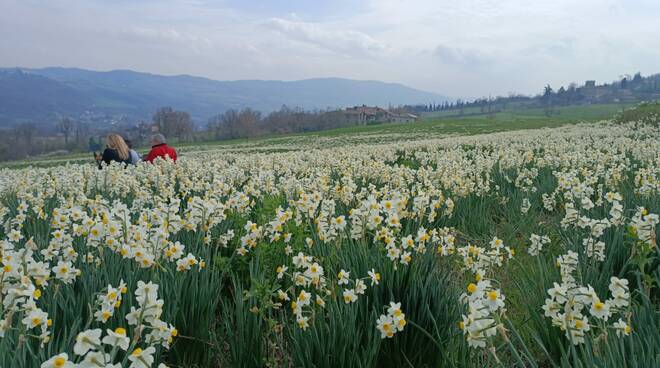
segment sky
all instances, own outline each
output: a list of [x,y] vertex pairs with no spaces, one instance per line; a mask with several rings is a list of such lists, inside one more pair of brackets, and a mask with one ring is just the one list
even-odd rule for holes
[[514,93],[536,94],[548,83],[554,87],[595,78],[599,83],[612,81],[623,75],[639,72],[646,75],[660,72],[660,0],[353,0],[274,0],[268,1],[228,0],[0,0],[0,67],[40,67],[53,66],[76,67],[97,70],[128,69],[166,75],[188,74],[220,80],[257,79],[293,80],[320,77],[338,77],[395,82],[453,97],[476,97]]

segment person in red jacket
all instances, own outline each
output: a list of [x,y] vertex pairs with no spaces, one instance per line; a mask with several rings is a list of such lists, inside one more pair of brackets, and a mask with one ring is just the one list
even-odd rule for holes
[[154,134],[151,138],[151,143],[152,147],[150,151],[147,155],[143,160],[147,162],[153,163],[156,158],[161,157],[164,159],[168,157],[176,163],[177,158],[177,154],[175,149],[167,145],[165,137],[161,134]]

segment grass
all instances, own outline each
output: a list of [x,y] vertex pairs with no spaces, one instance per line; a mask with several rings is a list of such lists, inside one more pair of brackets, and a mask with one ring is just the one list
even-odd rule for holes
[[488,112],[482,112],[480,107],[473,107],[465,108],[463,116],[459,116],[459,111],[455,109],[451,110],[432,112],[423,114],[426,118],[435,119],[476,119],[499,120],[514,120],[518,119],[527,120],[540,118],[552,118],[572,120],[594,120],[609,119],[614,115],[632,106],[631,104],[602,104],[580,105],[564,106],[554,107],[552,111],[551,117],[548,117],[544,108],[540,107],[531,107],[512,104],[505,111],[488,114]]
[[657,125],[660,120],[660,102],[651,102],[647,103],[643,103],[639,105],[635,108],[624,111],[616,115],[615,120],[616,121],[621,123],[635,121],[640,121],[650,123],[654,123]]

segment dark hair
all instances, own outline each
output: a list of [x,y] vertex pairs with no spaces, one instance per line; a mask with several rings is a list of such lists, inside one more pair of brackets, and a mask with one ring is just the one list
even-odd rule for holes
[[124,139],[124,141],[130,150],[131,149],[133,148],[132,145],[132,141],[128,139]]

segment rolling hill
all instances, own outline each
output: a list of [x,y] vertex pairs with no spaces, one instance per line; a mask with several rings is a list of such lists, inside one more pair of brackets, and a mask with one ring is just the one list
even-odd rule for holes
[[195,121],[203,124],[209,117],[227,110],[249,107],[265,112],[277,109],[284,105],[309,109],[335,108],[362,104],[382,106],[446,101],[446,96],[418,90],[400,84],[335,78],[322,78],[293,81],[257,80],[219,81],[189,75],[167,76],[124,70],[102,72],[72,68],[52,68],[38,69],[16,68],[0,69],[0,127],[28,121],[49,125],[53,124],[63,116],[77,117],[82,114],[120,116],[130,119],[150,119],[155,110],[164,105],[189,112]]

